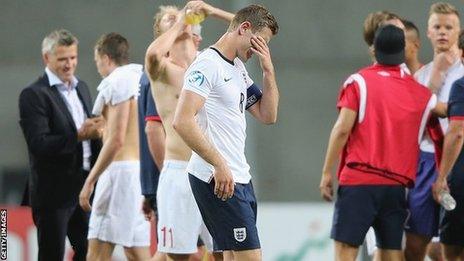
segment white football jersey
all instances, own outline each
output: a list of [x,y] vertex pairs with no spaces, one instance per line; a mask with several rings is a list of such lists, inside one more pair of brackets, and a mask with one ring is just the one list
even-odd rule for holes
[[[464,66],[459,58],[459,60],[451,66],[446,73],[446,77],[444,83],[441,88],[437,94],[438,100],[440,102],[448,103],[450,91],[453,83],[457,80],[464,76]],[[417,81],[423,85],[428,86],[430,79],[433,66],[433,62],[430,62],[415,73],[415,77]],[[433,143],[428,134],[426,132],[420,145],[420,149],[425,152],[435,153],[435,151]],[[444,134],[448,127],[448,118],[440,118],[439,120]]]
[[[202,96],[206,99],[204,105],[197,114],[196,119],[201,129],[205,135],[225,159],[233,174],[234,182],[239,183],[249,183],[251,176],[249,172],[250,168],[246,160],[244,152],[245,148],[246,130],[246,123],[245,114],[247,99],[247,89],[253,84],[242,61],[237,58],[233,61],[227,59],[215,49],[211,48],[207,48],[201,53],[197,57],[188,69],[185,75],[183,88]],[[208,183],[212,178],[214,169],[212,165],[207,162],[194,152],[193,152],[187,168],[187,172]]]

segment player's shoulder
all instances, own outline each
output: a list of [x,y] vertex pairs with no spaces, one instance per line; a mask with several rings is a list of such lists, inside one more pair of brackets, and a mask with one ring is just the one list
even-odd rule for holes
[[214,76],[218,74],[217,72],[221,70],[221,65],[216,56],[215,51],[210,48],[207,48],[201,52],[191,64],[186,72],[185,77],[192,77],[196,80],[199,76],[208,78],[211,81]]
[[462,77],[458,79],[453,83],[452,88],[452,92],[464,92],[464,77]]
[[453,83],[456,85],[458,85],[462,88],[464,88],[464,76],[458,79]]
[[102,80],[97,89],[103,95],[109,99],[109,97],[129,97],[138,92],[139,86],[139,82],[143,72],[143,66],[139,64],[127,64],[129,65],[124,65],[117,68],[109,75]]
[[369,74],[370,74],[372,70],[372,66],[367,66],[360,69],[356,72],[349,75],[345,80],[342,87],[345,88],[350,85],[365,85],[366,79],[367,78],[369,78]]
[[143,66],[139,64],[129,64],[118,67],[112,73],[104,79],[110,82],[117,82],[131,80],[135,80],[139,81],[143,73]]
[[209,48],[205,48],[207,49],[202,50],[197,56],[192,65],[197,64],[209,64],[216,65],[218,62],[218,58],[216,53],[213,49]]
[[456,102],[464,102],[464,77],[462,77],[454,82],[452,85],[450,92],[449,101],[450,104]]

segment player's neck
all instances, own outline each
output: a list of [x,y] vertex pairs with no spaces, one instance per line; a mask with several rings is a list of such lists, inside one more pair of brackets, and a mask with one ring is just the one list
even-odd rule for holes
[[231,33],[226,33],[213,45],[222,55],[231,61],[233,61],[236,57],[236,51],[235,42]]
[[115,63],[111,63],[109,67],[109,71],[108,75],[109,75],[117,68],[123,65],[118,65]]

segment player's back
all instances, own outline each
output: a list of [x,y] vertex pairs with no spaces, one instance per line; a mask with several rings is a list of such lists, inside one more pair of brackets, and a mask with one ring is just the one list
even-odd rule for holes
[[345,84],[345,88],[354,82],[359,90],[359,101],[358,120],[353,129],[352,134],[355,138],[349,140],[347,147],[351,153],[347,157],[347,165],[361,169],[367,168],[366,171],[380,170],[385,173],[389,173],[396,176],[403,183],[409,185],[413,182],[416,169],[420,138],[423,132],[430,108],[436,100],[428,89],[418,83],[398,66],[383,66],[379,64],[366,68],[351,76]]
[[117,155],[115,156],[114,161],[135,160],[139,160],[139,150],[138,127],[138,112],[137,101],[134,97],[129,100],[130,108],[128,122],[126,131],[125,138],[123,145]]
[[368,84],[367,95],[367,106],[369,106],[369,110],[381,110],[377,113],[384,116],[383,120],[387,123],[387,119],[393,124],[405,123],[403,121],[412,118],[416,118],[420,119],[425,108],[424,106],[418,106],[418,104],[426,104],[430,98],[431,92],[424,86],[415,81],[413,77],[399,67],[383,66],[378,64],[359,71]]
[[106,121],[106,126],[103,138],[103,142],[108,142],[109,128],[108,126],[114,124],[110,121],[119,119],[117,118],[110,117],[110,114],[115,113],[114,108],[124,102],[129,103],[129,113],[126,125],[124,140],[120,149],[116,155],[113,161],[139,160],[138,118],[138,114],[137,99],[139,80],[142,73],[142,66],[137,64],[128,64],[117,68],[108,76],[103,80],[99,87],[99,95],[96,102],[96,108],[101,99],[104,104],[102,114]]

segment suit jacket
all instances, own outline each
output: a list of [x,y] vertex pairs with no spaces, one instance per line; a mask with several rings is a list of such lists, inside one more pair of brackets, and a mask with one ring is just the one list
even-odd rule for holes
[[[30,200],[32,208],[63,208],[78,204],[78,196],[86,177],[82,169],[83,163],[83,153],[82,142],[77,141],[77,130],[71,114],[68,109],[63,98],[56,86],[50,86],[48,78],[46,74],[22,90],[19,99],[20,124],[27,144],[31,171],[29,182]],[[87,117],[91,116],[92,101],[88,87],[84,82],[79,80],[76,89]],[[101,140],[91,140],[91,147],[92,154],[91,167],[96,160],[101,146]]]

